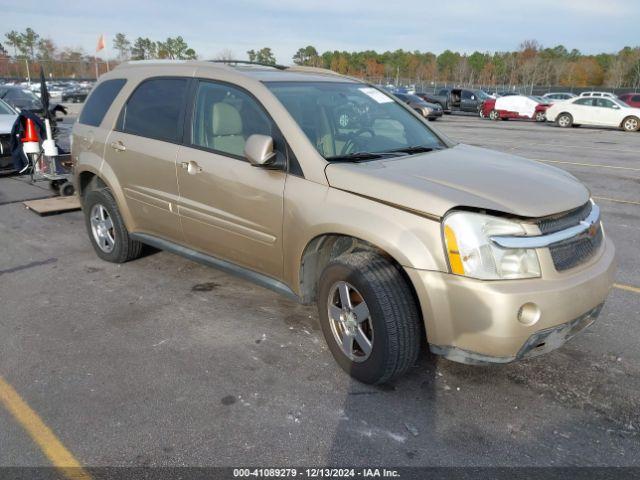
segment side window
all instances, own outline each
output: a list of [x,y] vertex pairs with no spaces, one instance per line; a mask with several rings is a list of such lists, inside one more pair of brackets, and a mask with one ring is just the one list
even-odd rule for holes
[[156,78],[145,81],[139,85],[128,100],[121,113],[120,130],[127,133],[175,143],[181,140],[184,109],[186,100],[188,79],[184,78]]
[[246,140],[250,135],[259,134],[274,136],[274,128],[271,121],[256,100],[240,89],[226,84],[202,81],[198,85],[192,122],[191,141],[193,145],[207,148],[216,151],[238,157],[244,157],[244,147]]
[[595,106],[606,108],[613,108],[614,106],[614,102],[605,98],[599,98],[595,99]]
[[447,96],[449,92],[447,91],[449,90],[443,89],[439,92],[439,95],[443,96]]
[[640,95],[636,95],[631,98],[631,100],[634,102],[640,102]]
[[461,94],[461,98],[464,100],[469,100],[474,99],[474,96],[471,91],[463,90],[462,90]]
[[588,97],[583,97],[585,98],[581,98],[575,101],[574,104],[578,105],[589,106],[593,106],[593,99]]
[[115,79],[111,80],[107,80],[99,84],[88,97],[79,117],[78,122],[82,124],[98,127],[101,123],[112,103],[126,82],[126,79]]

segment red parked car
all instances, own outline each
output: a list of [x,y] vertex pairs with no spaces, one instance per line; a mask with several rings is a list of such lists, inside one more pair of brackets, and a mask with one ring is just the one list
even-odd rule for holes
[[640,108],[640,93],[627,93],[623,94],[621,94],[618,98],[627,104],[632,107],[639,108]]
[[545,112],[552,105],[545,103],[540,99],[534,97],[521,95],[511,95],[508,96],[485,100],[482,106],[480,116],[484,118],[488,118],[492,120],[500,120],[516,119],[533,120],[537,122],[544,122],[546,119]]

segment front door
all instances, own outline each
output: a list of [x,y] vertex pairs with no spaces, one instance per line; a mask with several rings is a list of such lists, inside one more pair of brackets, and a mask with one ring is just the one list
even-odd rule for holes
[[201,80],[197,84],[187,140],[178,153],[179,210],[187,245],[196,250],[229,261],[270,276],[280,277],[282,273],[282,243],[283,197],[286,172],[252,166],[244,157],[244,143],[251,134],[271,135],[274,139],[274,145],[278,155],[285,155],[284,144],[273,122],[255,98],[239,88],[223,83]]
[[141,83],[135,90],[123,108],[115,129],[108,138],[106,149],[107,164],[121,181],[125,198],[134,222],[133,230],[176,242],[183,242],[183,236],[177,211],[178,191],[176,172],[176,160],[183,131],[184,116],[189,78],[152,78]]

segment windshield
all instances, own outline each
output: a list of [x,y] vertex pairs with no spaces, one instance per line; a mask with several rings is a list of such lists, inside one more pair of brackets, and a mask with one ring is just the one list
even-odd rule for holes
[[326,159],[331,160],[350,155],[355,160],[363,158],[362,153],[383,153],[405,149],[409,153],[418,153],[417,146],[423,151],[442,148],[446,146],[433,132],[428,126],[385,93],[361,83],[324,82],[265,82],[266,86],[271,90],[293,117],[320,154]]
[[494,97],[481,90],[476,91],[478,98],[482,100],[486,100]]
[[12,108],[7,104],[4,101],[0,100],[0,114],[12,115],[16,114]]

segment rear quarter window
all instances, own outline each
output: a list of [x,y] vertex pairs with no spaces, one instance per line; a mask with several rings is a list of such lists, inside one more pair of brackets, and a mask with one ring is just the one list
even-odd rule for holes
[[105,80],[97,86],[89,96],[81,112],[78,122],[82,124],[98,127],[102,121],[113,101],[127,81],[124,79]]

